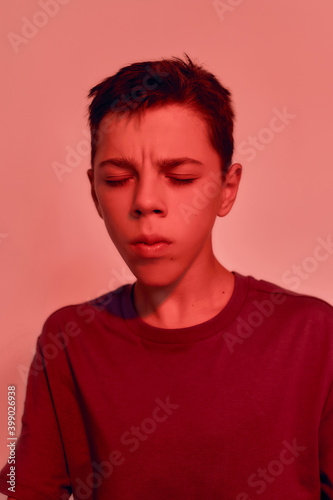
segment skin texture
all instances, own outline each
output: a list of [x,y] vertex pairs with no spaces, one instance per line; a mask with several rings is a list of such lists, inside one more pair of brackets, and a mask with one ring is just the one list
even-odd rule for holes
[[[211,232],[217,215],[223,217],[228,214],[235,200],[241,176],[241,165],[233,164],[222,182],[221,159],[210,143],[205,122],[198,113],[183,106],[174,104],[148,110],[141,116],[122,116],[109,120],[106,116],[100,127],[103,131],[96,153],[93,169],[88,170],[92,196],[99,214],[103,219],[112,241],[137,279],[134,290],[135,307],[143,320],[152,325],[164,328],[186,327],[206,321],[218,313],[226,305],[233,291],[234,276],[218,262],[213,253]],[[141,235],[157,234],[172,242],[158,258],[144,258],[136,254],[129,242]],[[160,165],[163,160],[186,157],[193,159],[201,164],[186,162],[180,165]],[[114,157],[128,159],[131,164],[118,166],[105,162]]]

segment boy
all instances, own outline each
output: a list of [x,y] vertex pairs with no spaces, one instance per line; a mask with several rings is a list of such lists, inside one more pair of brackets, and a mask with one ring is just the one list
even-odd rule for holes
[[137,280],[89,302],[60,309],[48,317],[37,343],[37,350],[29,375],[22,432],[16,448],[16,490],[7,490],[8,465],[2,472],[2,492],[20,500],[67,499],[72,492],[75,499],[145,500],[150,499],[247,500],[259,497],[272,500],[293,499],[333,499],[333,366],[332,307],[320,300],[289,292],[267,282],[226,270],[215,258],[210,237],[216,216],[227,216],[235,200],[241,176],[241,165],[231,163],[233,148],[233,112],[229,93],[215,77],[187,58],[136,63],[121,70],[92,89],[89,119],[92,137],[92,162],[88,172],[93,200],[115,245]]

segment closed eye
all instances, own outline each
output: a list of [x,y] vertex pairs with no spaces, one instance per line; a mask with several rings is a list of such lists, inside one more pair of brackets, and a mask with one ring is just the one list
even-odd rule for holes
[[106,183],[112,187],[119,187],[123,186],[128,182],[130,178],[123,178],[125,179],[111,180],[105,180]]
[[[174,177],[169,176],[167,177],[172,185],[181,186],[187,185],[192,183],[197,179],[193,178],[184,178],[186,179]],[[125,185],[131,178],[129,177],[127,178],[120,179],[114,180],[106,179],[105,182],[111,187],[121,187]]]
[[168,178],[172,184],[180,186],[193,183],[196,179],[194,178],[183,179],[181,178],[171,177],[169,176]]

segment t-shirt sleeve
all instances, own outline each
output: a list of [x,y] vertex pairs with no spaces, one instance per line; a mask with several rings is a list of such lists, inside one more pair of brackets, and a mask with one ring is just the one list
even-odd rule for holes
[[60,500],[67,500],[71,493],[70,482],[62,440],[57,417],[54,407],[41,347],[38,339],[36,352],[29,371],[27,389],[22,422],[22,429],[15,448],[15,491],[7,490],[11,485],[7,483],[10,465],[6,464],[0,474],[0,491],[4,494],[20,500]]
[[333,500],[333,384],[332,384],[327,401],[326,402],[322,416],[319,431],[319,453],[320,467],[321,489],[321,500]]

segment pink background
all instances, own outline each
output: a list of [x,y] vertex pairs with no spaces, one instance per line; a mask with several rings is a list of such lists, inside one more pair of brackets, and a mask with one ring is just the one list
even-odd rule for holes
[[[86,95],[90,87],[122,66],[135,61],[188,54],[214,73],[232,91],[237,113],[235,159],[244,165],[244,174],[238,200],[230,215],[217,221],[214,234],[216,255],[227,268],[268,280],[296,291],[314,295],[333,303],[333,251],[320,261],[313,256],[320,242],[333,237],[332,214],[332,87],[332,25],[333,5],[330,0],[278,0],[224,0],[227,9],[224,13],[209,0],[127,1],[93,0],[62,0],[53,5],[52,14],[41,14],[43,0],[13,0],[3,4],[1,16],[2,87],[2,155],[0,241],[2,276],[1,316],[0,455],[1,466],[6,460],[6,390],[9,383],[17,386],[18,419],[22,413],[27,372],[41,327],[47,316],[59,307],[92,298],[131,280],[131,275],[116,252],[92,203],[86,173],[89,166],[89,152],[87,146]],[[54,162],[66,164],[66,154],[72,148],[79,151],[60,181],[53,170]],[[276,111],[284,112],[292,116],[279,132],[267,130]],[[250,135],[258,138],[260,150],[249,151]],[[295,278],[294,265],[300,266],[303,278]],[[27,28],[27,20],[41,26]]]

